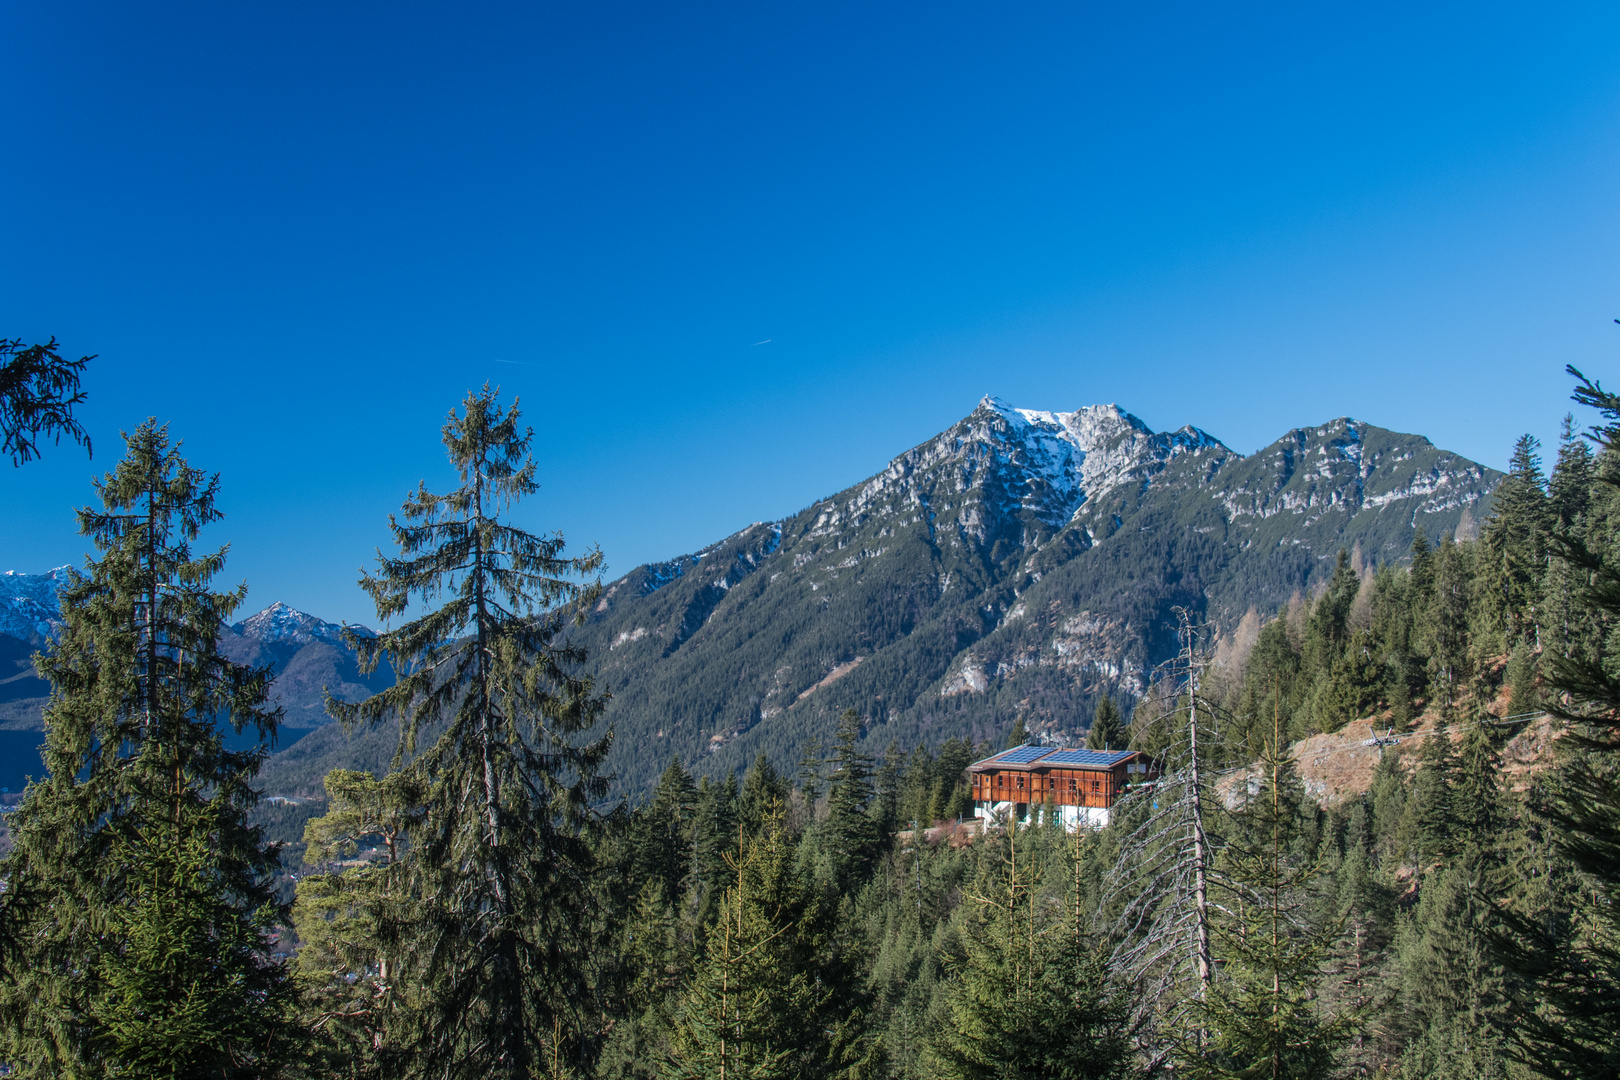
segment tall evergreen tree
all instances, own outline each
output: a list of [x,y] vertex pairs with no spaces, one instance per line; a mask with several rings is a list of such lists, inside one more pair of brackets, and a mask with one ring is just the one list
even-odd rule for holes
[[779,812],[769,816],[762,832],[726,856],[731,877],[717,903],[718,917],[707,938],[706,949],[684,997],[674,1029],[666,1076],[695,1080],[724,1077],[742,1080],[821,1075],[826,1071],[831,1043],[826,1033],[835,1003],[830,989],[819,976],[816,902],[795,874],[792,851]]
[[[291,918],[301,944],[292,969],[302,992],[305,1026],[314,1036],[310,1057],[315,1069],[336,1076],[363,1076],[374,1073],[378,1059],[392,1053],[397,1033],[391,1029],[398,997],[414,998],[413,987],[399,984],[397,965],[377,937],[379,910],[412,902],[411,894],[394,891],[402,884],[392,870],[423,823],[428,792],[419,775],[398,771],[379,779],[365,772],[334,770],[324,778],[328,813],[311,819],[305,826],[306,864],[324,869],[299,879]],[[337,871],[336,863],[358,858],[362,843],[374,837],[379,841],[364,864]]]
[[1020,713],[1016,718],[1007,738],[1006,747],[1011,748],[1023,745],[1028,742],[1028,733],[1024,715]]
[[1362,1021],[1352,1008],[1327,1016],[1317,1006],[1324,965],[1342,928],[1338,922],[1313,926],[1306,910],[1307,895],[1322,872],[1320,864],[1300,860],[1295,849],[1303,791],[1290,761],[1284,759],[1278,741],[1272,741],[1263,760],[1265,775],[1261,790],[1234,815],[1234,834],[1223,854],[1234,889],[1225,907],[1226,918],[1215,923],[1221,973],[1197,1011],[1207,1037],[1190,1041],[1183,1061],[1189,1076],[1224,1078],[1268,1077],[1307,1080],[1329,1074],[1336,1056]]
[[1495,847],[1499,831],[1507,824],[1499,788],[1501,759],[1496,747],[1493,728],[1494,718],[1485,709],[1485,686],[1476,684],[1474,717],[1464,727],[1451,796],[1452,808],[1451,817],[1457,831],[1459,844],[1485,848]]
[[1561,425],[1558,456],[1548,486],[1549,516],[1555,529],[1570,530],[1586,517],[1591,502],[1592,486],[1596,479],[1593,458],[1589,444],[1574,430],[1573,415],[1567,413]]
[[937,1039],[925,1052],[932,1074],[958,1080],[1105,1080],[1130,1074],[1126,1009],[1107,976],[1098,945],[1081,930],[1079,908],[1055,908],[1041,902],[1039,887],[1052,853],[1046,830],[1025,829],[1000,833],[959,918],[962,951],[944,1002],[946,1013]]
[[662,776],[651,801],[635,814],[633,829],[634,859],[631,870],[637,881],[657,880],[670,904],[677,902],[685,889],[685,880],[691,869],[697,790],[678,758],[673,758]]
[[62,635],[36,663],[53,688],[46,710],[46,780],[30,785],[11,823],[16,846],[0,867],[5,917],[20,948],[0,984],[1,1059],[22,1076],[147,1075],[177,1077],[270,1075],[286,1048],[288,985],[282,970],[265,959],[272,928],[286,916],[272,889],[278,856],[246,819],[258,796],[251,786],[264,751],[228,752],[217,721],[273,738],[280,712],[266,705],[269,672],[233,663],[218,650],[218,631],[245,596],[245,587],[219,594],[208,587],[224,565],[225,549],[198,555],[191,547],[203,527],[218,519],[218,479],[188,466],[162,426],[149,420],[126,437],[126,457],[95,485],[103,506],[79,511],[79,527],[100,552],[62,591]]
[[1098,703],[1087,737],[1086,744],[1088,748],[1100,750],[1119,750],[1125,747],[1127,736],[1118,705],[1111,695],[1105,695]]
[[901,783],[904,771],[904,759],[898,741],[891,740],[873,777],[873,797],[872,814],[877,824],[879,836],[887,836],[897,828],[900,814]]
[[1432,643],[1432,684],[1440,700],[1441,714],[1449,721],[1457,686],[1466,681],[1469,652],[1469,621],[1472,579],[1466,553],[1449,537],[1443,537],[1434,555],[1434,584],[1429,616],[1429,636]]
[[[1620,930],[1620,679],[1616,675],[1611,641],[1600,639],[1595,648],[1577,648],[1544,656],[1550,708],[1566,725],[1561,759],[1540,812],[1557,850],[1579,875],[1579,887],[1570,890],[1570,907],[1506,914],[1507,929],[1497,937],[1497,946],[1510,968],[1527,984],[1514,1003],[1512,1036],[1531,1066],[1543,1076],[1620,1076]],[[1559,533],[1549,542],[1556,556],[1578,573],[1580,603],[1607,630],[1620,623],[1620,563],[1614,555],[1614,537],[1606,532],[1591,537]],[[1599,410],[1605,421],[1591,433],[1603,449],[1598,479],[1612,497],[1620,485],[1613,458],[1620,445],[1620,398],[1572,367],[1567,370],[1577,381],[1575,401]]]
[[738,824],[738,792],[735,774],[727,774],[724,781],[714,782],[705,776],[699,783],[695,805],[694,867],[696,876],[705,888],[706,897],[723,889],[729,878],[727,855],[736,848]]
[[1492,608],[1510,643],[1523,639],[1535,640],[1535,620],[1547,550],[1547,538],[1551,523],[1548,500],[1538,452],[1539,441],[1526,434],[1516,442],[1508,473],[1493,492],[1493,513],[1483,532],[1491,560]]
[[1413,790],[1412,806],[1416,827],[1414,840],[1418,856],[1425,861],[1437,860],[1453,849],[1457,839],[1456,802],[1452,789],[1456,779],[1456,759],[1450,732],[1438,723],[1422,742]]
[[744,835],[753,836],[763,828],[773,806],[786,804],[790,794],[789,783],[772,765],[768,756],[762,751],[746,774],[739,799],[739,823]]
[[876,855],[879,841],[878,822],[867,812],[874,793],[870,757],[860,752],[858,745],[861,727],[860,717],[853,708],[841,714],[832,760],[833,769],[829,788],[828,815],[822,829],[832,860],[837,881],[841,886],[856,883],[864,876]]
[[328,699],[331,711],[348,724],[401,720],[400,759],[412,754],[424,733],[434,738],[407,766],[432,783],[421,838],[394,868],[419,900],[390,910],[378,934],[400,959],[400,979],[419,985],[421,1006],[411,1017],[396,1066],[407,1075],[443,1077],[526,1077],[556,1061],[562,1046],[578,1055],[592,1016],[591,1001],[591,803],[607,793],[598,771],[608,740],[580,741],[600,717],[604,701],[575,669],[586,657],[564,632],[595,600],[600,552],[566,559],[562,535],[537,536],[509,523],[510,506],[537,490],[531,429],[520,428],[518,402],[506,410],[488,386],[470,393],[442,427],[443,442],[461,485],[441,496],[420,485],[389,524],[399,555],[379,557],[379,570],[360,579],[385,625],[420,604],[424,613],[372,638],[349,636],[368,671],[387,657],[403,675],[394,687],[354,705]]

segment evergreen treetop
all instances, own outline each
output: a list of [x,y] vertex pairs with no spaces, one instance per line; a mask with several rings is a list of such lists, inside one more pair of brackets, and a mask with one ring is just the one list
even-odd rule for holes
[[287,982],[281,967],[264,962],[271,929],[286,916],[272,886],[278,854],[246,820],[258,797],[251,785],[264,751],[226,751],[218,722],[273,737],[280,712],[266,704],[269,671],[236,664],[219,652],[218,630],[243,599],[246,587],[218,594],[208,586],[224,565],[225,549],[198,555],[191,548],[204,526],[218,520],[218,478],[188,466],[165,428],[150,419],[126,437],[126,457],[95,485],[103,506],[79,511],[80,529],[99,551],[63,590],[61,635],[35,663],[53,687],[46,711],[46,779],[31,785],[10,823],[16,846],[0,868],[5,885],[0,915],[17,947],[0,991],[5,1060],[21,1075],[156,1074],[182,1076],[269,1074],[286,1035]]
[[372,638],[348,635],[369,671],[386,656],[402,674],[395,686],[354,705],[328,698],[331,711],[348,725],[397,717],[402,731],[396,763],[405,761],[424,732],[437,736],[407,767],[430,785],[425,826],[408,855],[391,870],[420,901],[394,908],[379,925],[379,939],[422,992],[397,1051],[408,1074],[450,1077],[528,1076],[544,1059],[585,1055],[590,1028],[592,851],[584,836],[594,820],[590,804],[606,795],[606,780],[597,774],[609,740],[579,741],[600,717],[605,700],[576,668],[586,657],[563,633],[595,598],[601,553],[565,558],[562,535],[538,536],[509,523],[511,506],[537,489],[532,429],[521,427],[517,401],[508,410],[487,385],[449,413],[441,437],[461,484],[442,496],[419,484],[389,525],[399,555],[378,557],[378,572],[360,578],[385,625],[419,607],[422,613]]

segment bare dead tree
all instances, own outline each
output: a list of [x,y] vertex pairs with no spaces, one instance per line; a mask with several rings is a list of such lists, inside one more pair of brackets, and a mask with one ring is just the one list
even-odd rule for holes
[[1201,676],[1210,662],[1205,629],[1187,610],[1177,607],[1179,650],[1177,656],[1158,669],[1155,681],[1172,691],[1157,696],[1168,704],[1164,712],[1145,721],[1162,727],[1160,774],[1156,781],[1133,788],[1117,802],[1113,813],[1125,829],[1117,861],[1104,878],[1097,928],[1114,942],[1109,969],[1126,985],[1135,1008],[1132,1023],[1139,1053],[1149,1071],[1157,1071],[1186,1039],[1201,1040],[1194,1016],[1216,973],[1210,945],[1213,917],[1240,888],[1223,875],[1216,856],[1225,841],[1210,828],[1218,806],[1212,784],[1211,765],[1218,735],[1212,724],[1215,706],[1200,695]]

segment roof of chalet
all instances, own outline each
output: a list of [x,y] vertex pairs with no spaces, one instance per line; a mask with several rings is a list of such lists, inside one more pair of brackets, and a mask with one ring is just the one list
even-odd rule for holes
[[1140,751],[1102,751],[1080,748],[1065,748],[1025,744],[1001,752],[974,763],[969,767],[970,771],[978,772],[1000,769],[1029,770],[1053,767],[1109,770],[1124,761],[1142,756]]

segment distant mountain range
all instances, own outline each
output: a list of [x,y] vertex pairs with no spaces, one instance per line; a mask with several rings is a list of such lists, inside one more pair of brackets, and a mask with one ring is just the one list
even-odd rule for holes
[[[379,671],[370,676],[360,674],[355,654],[341,642],[342,627],[321,620],[279,602],[222,631],[221,649],[236,662],[271,666],[275,675],[270,694],[285,710],[284,727],[292,738],[329,721],[324,709],[323,687],[345,697],[360,697],[392,684],[392,672]],[[37,575],[0,573],[0,730],[42,730],[42,710],[49,692],[49,685],[33,671],[30,656],[53,635],[61,619],[56,590],[67,578],[68,566]],[[354,627],[360,634],[371,635],[369,628]]]
[[[1252,607],[1268,613],[1330,572],[1337,552],[1358,545],[1367,560],[1401,560],[1419,526],[1434,538],[1483,518],[1499,473],[1410,436],[1345,418],[1293,431],[1247,458],[1195,427],[1159,434],[1113,404],[1060,413],[1016,409],[989,397],[950,429],[897,457],[878,474],[780,521],[757,523],[697,553],[639,567],[610,584],[576,639],[588,648],[598,685],[613,694],[607,715],[615,734],[610,764],[626,792],[644,791],[673,756],[710,775],[744,766],[762,751],[790,770],[809,742],[828,739],[843,708],[862,713],[870,748],[963,736],[998,739],[1020,715],[1032,731],[1069,736],[1083,731],[1102,692],[1139,695],[1151,668],[1172,650],[1171,607],[1186,606],[1229,628]],[[353,700],[385,684],[382,674],[363,679],[333,625],[278,604],[229,629],[223,647],[237,660],[275,665],[275,691],[294,730],[322,726],[321,687]],[[267,762],[264,782],[272,790],[312,790],[331,766],[381,767],[393,751],[392,732],[345,734],[333,728],[300,740]],[[52,612],[40,599],[42,576],[11,575],[1,632],[47,633]],[[0,659],[22,693],[33,689],[1,637]],[[10,686],[0,682],[0,728],[19,723]]]

